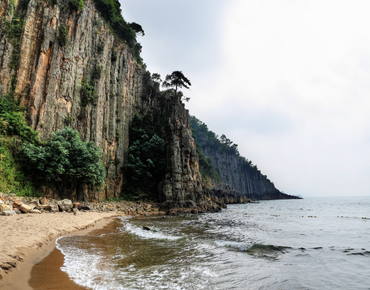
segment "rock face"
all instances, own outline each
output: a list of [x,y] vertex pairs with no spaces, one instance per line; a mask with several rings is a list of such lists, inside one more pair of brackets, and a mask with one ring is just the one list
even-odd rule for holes
[[189,118],[189,112],[185,109],[184,105],[179,98],[171,98],[167,104],[167,121],[166,136],[167,141],[166,148],[167,172],[164,180],[160,186],[159,190],[160,194],[159,196],[161,201],[178,202],[176,203],[184,204],[188,201],[199,203],[205,200],[202,185],[202,177],[199,171],[198,156],[191,130]]
[[[208,130],[207,125],[194,117],[190,117],[191,123],[194,130],[199,152],[201,152],[203,160],[201,164],[205,164],[203,170],[207,170],[208,174],[207,178],[209,182],[217,185],[220,181],[224,184],[229,185],[246,197],[250,199],[283,199],[298,198],[280,192],[266,176],[262,174],[260,170],[245,158],[240,155],[236,145],[223,134],[220,139],[214,132]],[[211,162],[214,169],[207,168]],[[226,189],[225,194],[230,190]]]
[[217,203],[222,205],[229,204],[251,203],[253,201],[245,197],[245,195],[237,191],[231,186],[227,184],[221,184],[219,185],[208,189],[209,193],[212,197],[212,200]]
[[[103,161],[106,171],[105,187],[99,191],[86,187],[78,192],[71,191],[68,199],[100,202],[107,198],[119,197],[124,179],[123,166],[126,162],[129,139],[129,124],[136,112],[144,113],[148,108],[153,110],[154,120],[165,113],[166,123],[165,133],[167,170],[158,186],[159,198],[165,209],[173,207],[188,208],[194,211],[219,210],[225,199],[219,191],[220,204],[211,199],[212,191],[207,191],[202,184],[202,177],[199,170],[199,160],[191,130],[188,112],[179,98],[168,98],[164,100],[151,100],[143,95],[144,89],[144,70],[136,61],[127,46],[115,36],[95,8],[92,1],[85,1],[85,7],[81,12],[71,11],[67,1],[59,0],[52,1],[40,0],[18,1],[6,0],[0,0],[0,17],[5,20],[0,23],[0,97],[12,93],[27,110],[27,121],[32,128],[38,131],[41,140],[47,140],[53,131],[57,131],[69,126],[78,131],[83,141],[91,141],[101,148],[103,153]],[[218,154],[205,146],[204,151],[218,169],[222,180],[250,198],[275,198],[280,193],[261,174],[245,171],[238,159]],[[95,96],[87,102],[83,98],[84,83],[92,84]],[[25,21],[19,36],[10,33],[8,27]],[[44,206],[36,210],[58,211],[58,205],[41,202]],[[66,44],[62,45],[60,29],[66,26],[68,33]],[[56,192],[45,188],[44,197],[57,198]],[[32,209],[19,205],[21,211],[30,212]],[[113,50],[118,57],[112,57]],[[231,194],[233,200],[238,198]]]
[[207,143],[202,143],[201,146],[205,155],[210,158],[220,177],[223,182],[230,185],[248,198],[253,199],[287,199],[293,197],[288,195],[281,193],[268,178],[259,171],[245,163],[245,160],[238,156],[217,151],[207,146]]
[[[87,189],[78,196],[71,196],[74,198],[99,201],[105,198],[117,197],[121,190],[122,182],[122,167],[125,161],[125,151],[128,146],[128,126],[136,109],[143,107],[141,96],[143,71],[134,59],[126,45],[117,39],[94,7],[92,1],[86,1],[84,10],[80,12],[71,11],[66,0],[53,1],[31,0],[23,7],[19,3],[14,10],[12,0],[0,0],[0,17],[10,24],[12,20],[25,22],[21,37],[17,39],[7,33],[5,21],[0,24],[0,97],[12,92],[27,109],[27,119],[31,127],[39,131],[39,135],[42,140],[49,138],[52,132],[60,130],[68,125],[77,130],[84,141],[92,141],[103,150],[103,162],[107,171],[106,187],[100,192]],[[82,79],[93,83],[95,99],[84,106],[81,101]],[[68,40],[65,46],[61,46],[58,40],[59,29],[64,24],[68,30]],[[117,53],[117,58],[112,60],[112,49]],[[10,63],[14,57],[18,61],[15,66]],[[49,197],[57,197],[51,192],[45,192]],[[52,1],[57,3],[52,6]]]

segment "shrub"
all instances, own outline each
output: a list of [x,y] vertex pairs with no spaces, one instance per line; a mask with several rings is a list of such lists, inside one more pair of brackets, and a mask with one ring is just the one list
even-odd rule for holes
[[73,10],[78,11],[82,11],[84,8],[85,7],[84,2],[83,0],[68,0],[70,8]]
[[85,78],[83,78],[81,84],[80,97],[81,95],[81,105],[82,107],[86,107],[89,103],[91,103],[95,101],[95,94],[94,87],[87,82]]
[[102,71],[103,71],[104,66],[101,64],[100,64],[96,66],[94,70],[92,78],[94,79],[92,80],[96,80],[100,79]]
[[5,32],[11,43],[13,47],[12,53],[10,58],[9,67],[12,69],[17,69],[19,61],[19,56],[21,44],[21,38],[24,28],[25,24],[24,17],[25,16],[19,17],[14,16],[11,21],[8,21],[4,20],[5,24]]
[[21,196],[31,196],[33,197],[40,196],[40,192],[37,185],[31,180],[28,180],[22,170],[20,164],[16,160],[12,153],[12,148],[17,141],[16,138],[0,138],[0,192],[15,193]]
[[53,132],[50,140],[45,146],[37,146],[29,143],[24,144],[20,153],[25,169],[33,173],[34,178],[44,183],[48,183],[55,186],[58,190],[60,197],[65,198],[64,189],[67,187],[76,187],[84,185],[95,186],[102,185],[105,177],[105,169],[101,161],[102,152],[94,143],[90,142],[86,143],[81,140],[78,132],[69,127],[57,132]]
[[117,60],[118,56],[117,57],[117,52],[115,51],[113,47],[112,46],[111,53],[111,61],[114,62]]
[[165,142],[155,131],[150,118],[150,112],[143,116],[135,115],[130,127],[130,143],[128,151],[128,159],[125,167],[127,170],[127,183],[122,194],[137,195],[141,193],[146,193],[152,197],[155,196],[157,186],[160,181],[165,168],[165,157],[164,146]]
[[67,27],[64,25],[60,25],[58,31],[59,29],[58,41],[59,45],[63,47],[67,44],[68,40],[68,35],[69,33]]
[[73,120],[74,120],[72,116],[68,115],[70,116],[66,116],[64,120],[64,121],[67,126],[70,126],[72,124]]
[[4,97],[0,98],[0,117],[1,121],[0,128],[4,135],[14,135],[19,136],[21,140],[26,141],[32,143],[39,143],[38,132],[32,130],[27,124],[24,117],[24,108],[20,107],[14,99],[13,94],[9,94]]
[[99,54],[103,52],[104,48],[104,43],[102,42],[100,42],[97,47],[97,50]]

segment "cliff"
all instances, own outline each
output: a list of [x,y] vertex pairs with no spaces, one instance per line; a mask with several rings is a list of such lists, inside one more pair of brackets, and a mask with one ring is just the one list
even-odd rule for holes
[[[38,131],[41,140],[47,140],[53,131],[59,130],[68,125],[77,130],[84,141],[92,141],[103,150],[103,162],[106,168],[107,175],[105,191],[97,192],[88,189],[84,194],[86,199],[99,200],[109,197],[117,197],[121,190],[123,176],[121,169],[125,161],[125,151],[128,146],[128,134],[129,124],[135,111],[143,106],[141,97],[143,69],[138,65],[128,47],[113,34],[91,2],[86,2],[85,7],[81,12],[71,11],[66,1],[56,1],[56,5],[51,5],[51,1],[31,0],[22,7],[23,1],[14,6],[11,0],[0,0],[0,17],[4,19],[0,28],[0,97],[13,91],[15,98],[19,99],[21,105],[27,108],[27,121],[32,128]],[[81,93],[84,79],[92,82],[94,98],[87,102],[82,100]],[[19,38],[9,33],[6,25],[11,26],[20,21],[24,23]],[[63,47],[58,38],[62,26],[68,27],[67,43]],[[116,52],[116,58],[112,58],[112,51]]]
[[[106,177],[104,186],[98,190],[87,186],[69,189],[69,198],[90,201],[100,201],[121,196],[128,182],[128,166],[129,160],[131,123],[135,115],[142,115],[150,114],[150,123],[146,126],[159,127],[156,132],[164,143],[163,157],[165,165],[151,182],[157,188],[153,198],[158,198],[164,209],[183,208],[194,212],[210,210],[218,210],[227,203],[247,202],[246,198],[281,198],[281,193],[259,172],[247,167],[240,158],[218,151],[207,145],[207,140],[202,140],[200,144],[205,152],[219,172],[221,180],[235,187],[243,196],[233,190],[221,186],[212,190],[205,188],[199,164],[198,150],[193,137],[189,114],[176,91],[170,89],[161,93],[159,89],[160,83],[143,66],[138,52],[141,48],[132,34],[127,41],[122,37],[124,29],[119,34],[107,15],[113,12],[99,11],[91,1],[85,1],[83,9],[72,7],[71,3],[77,1],[45,0],[0,0],[0,16],[2,20],[0,27],[0,97],[12,95],[26,111],[25,117],[29,126],[39,132],[40,139],[45,141],[49,139],[52,133],[68,126],[78,131],[83,141],[95,143],[102,151]],[[43,195],[50,197],[57,197],[57,192],[48,186],[43,186]],[[128,24],[121,17],[118,27]],[[117,6],[114,13],[120,13],[119,2],[114,2]]]
[[[195,117],[191,117],[191,123],[200,152],[205,155],[205,159],[201,164],[207,164],[207,159],[210,161],[216,173],[210,176],[213,181],[217,183],[217,179],[223,183],[230,185],[247,198],[254,199],[289,199],[295,197],[280,192],[274,185],[257,167],[243,157],[239,155],[237,145],[223,135],[219,138],[216,134],[208,130],[207,125],[202,122]],[[213,172],[209,170],[207,172]]]
[[[130,123],[136,113],[144,115],[149,109],[152,113],[152,123],[158,122],[165,114],[165,125],[163,134],[166,148],[166,171],[158,182],[158,195],[160,200],[179,207],[196,207],[202,204],[204,210],[215,207],[203,191],[196,150],[192,136],[189,120],[189,114],[179,98],[160,94],[151,98],[143,88],[149,82],[145,78],[146,71],[135,59],[133,50],[112,31],[92,2],[85,2],[85,8],[80,11],[72,10],[68,1],[24,0],[17,2],[10,0],[0,0],[0,16],[4,19],[0,27],[0,97],[11,93],[26,109],[26,118],[29,125],[39,132],[40,140],[47,140],[53,131],[57,131],[69,126],[78,131],[83,141],[91,141],[101,148],[106,172],[106,180],[103,190],[95,190],[85,187],[82,192],[70,191],[70,198],[94,201],[101,201],[107,198],[116,198],[120,196],[125,179],[125,167],[130,138],[129,131]],[[44,186],[44,195],[56,198],[56,192]]]

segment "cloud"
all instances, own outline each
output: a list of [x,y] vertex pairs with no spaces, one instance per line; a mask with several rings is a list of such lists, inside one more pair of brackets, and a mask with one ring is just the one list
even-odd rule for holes
[[370,2],[363,0],[346,1],[323,0],[319,1],[273,0],[249,1],[241,0],[219,1],[138,1],[128,0],[123,6],[129,18],[143,25],[146,35],[143,39],[143,55],[150,71],[166,74],[174,70],[181,70],[193,83],[191,90],[183,92],[192,99],[187,106],[191,113],[207,124],[210,129],[219,135],[224,134],[239,145],[240,152],[255,163],[275,184],[278,188],[292,194],[313,195],[369,195],[369,185],[366,177],[370,175],[370,113],[370,19],[368,15]]

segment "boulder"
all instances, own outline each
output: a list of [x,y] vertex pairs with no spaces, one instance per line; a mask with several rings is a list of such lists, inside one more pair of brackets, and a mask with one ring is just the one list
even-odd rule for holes
[[74,203],[73,204],[73,208],[77,208],[78,209],[80,205],[80,203],[78,202]]
[[59,212],[59,208],[58,204],[54,204],[52,203],[50,204],[44,208],[45,211],[54,212]]
[[34,209],[30,211],[30,213],[37,214],[41,214],[41,211],[36,209]]
[[57,201],[57,203],[60,209],[60,211],[70,211],[68,210],[72,209],[73,205],[72,201],[67,199],[63,199],[65,200]]
[[23,203],[19,201],[14,201],[12,205],[14,209],[15,208],[19,208]]
[[42,204],[38,206],[34,209],[40,210],[44,210],[50,206],[51,205],[46,204]]
[[49,203],[48,199],[45,197],[43,197],[39,199],[40,206],[41,205],[48,205]]
[[13,211],[17,214],[22,214],[22,212],[17,208],[13,208]]
[[6,211],[2,211],[0,214],[1,215],[7,216],[16,215],[17,213],[13,210],[4,210]]
[[22,204],[19,208],[19,210],[23,212],[24,213],[28,213],[32,211],[35,207],[37,205],[32,204],[28,205],[26,204]]
[[7,202],[8,202],[8,197],[6,195],[2,195],[1,197],[0,195],[0,201]]
[[34,198],[31,202],[32,204],[36,204],[34,205],[36,206],[40,205],[39,200],[36,200]]
[[160,231],[157,229],[152,227],[144,226],[143,225],[143,229],[149,231],[156,232]]
[[0,213],[4,211],[9,211],[13,210],[13,207],[12,206],[7,204],[2,201],[0,201]]

